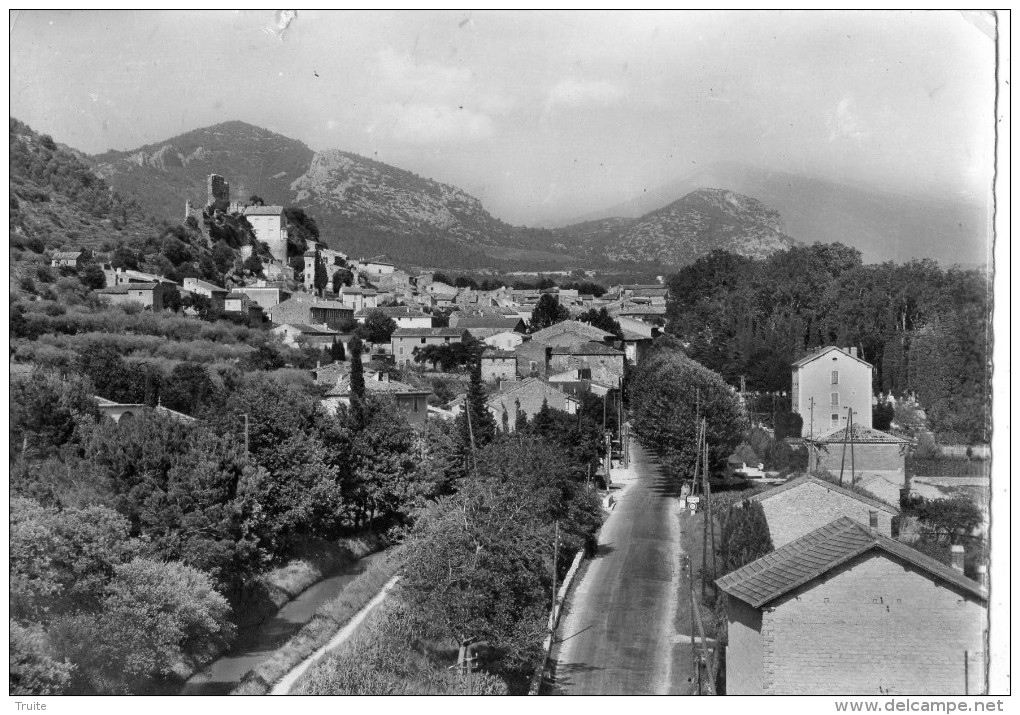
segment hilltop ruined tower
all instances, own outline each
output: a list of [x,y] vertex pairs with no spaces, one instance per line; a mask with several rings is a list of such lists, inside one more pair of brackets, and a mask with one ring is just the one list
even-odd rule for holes
[[207,199],[206,208],[218,208],[224,212],[230,204],[230,186],[223,176],[216,174],[209,174],[207,181]]

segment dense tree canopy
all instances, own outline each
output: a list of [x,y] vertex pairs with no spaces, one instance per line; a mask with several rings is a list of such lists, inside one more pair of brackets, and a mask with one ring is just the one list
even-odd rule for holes
[[900,396],[913,391],[927,411],[931,426],[950,441],[984,440],[989,392],[988,278],[983,273],[956,268],[942,269],[930,260],[864,265],[858,251],[839,244],[817,244],[781,251],[760,261],[716,251],[669,277],[668,331],[682,340],[689,356],[718,373],[730,384],[737,385],[743,377],[749,390],[790,392],[790,364],[811,348],[827,345],[856,346],[861,356],[875,367],[873,390]]

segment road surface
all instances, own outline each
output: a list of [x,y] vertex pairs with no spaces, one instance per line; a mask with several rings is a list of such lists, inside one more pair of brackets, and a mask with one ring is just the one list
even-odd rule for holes
[[550,693],[588,695],[688,694],[692,670],[689,636],[675,632],[678,593],[689,586],[682,572],[680,537],[681,510],[674,486],[661,472],[654,457],[640,445],[633,443],[630,470],[613,471],[613,481],[623,487],[617,493],[617,504],[601,530],[598,553],[573,591],[555,638],[552,655],[554,678]]

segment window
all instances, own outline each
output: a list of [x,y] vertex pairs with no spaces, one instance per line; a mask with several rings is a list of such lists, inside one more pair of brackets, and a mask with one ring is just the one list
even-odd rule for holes
[[397,354],[403,355],[404,350],[402,345],[401,347],[400,345],[399,349],[399,353]]
[[839,415],[835,413],[833,413],[830,418],[832,423],[834,424],[838,423],[839,419]]
[[426,344],[426,339],[427,338],[423,337],[419,339],[421,344]]
[[840,404],[839,399],[839,392],[834,392],[830,394],[830,406],[837,406]]
[[839,374],[838,370],[833,370],[831,373],[831,384],[835,385],[839,384]]

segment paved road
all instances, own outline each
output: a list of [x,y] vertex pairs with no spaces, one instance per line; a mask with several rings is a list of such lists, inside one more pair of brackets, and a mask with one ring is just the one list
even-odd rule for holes
[[679,588],[687,583],[682,573],[680,539],[680,507],[673,487],[660,470],[652,455],[633,442],[631,468],[622,478],[624,485],[614,510],[601,530],[599,553],[576,586],[559,627],[553,653],[555,680],[552,693],[589,695],[686,694],[691,668],[689,644],[674,629]]

